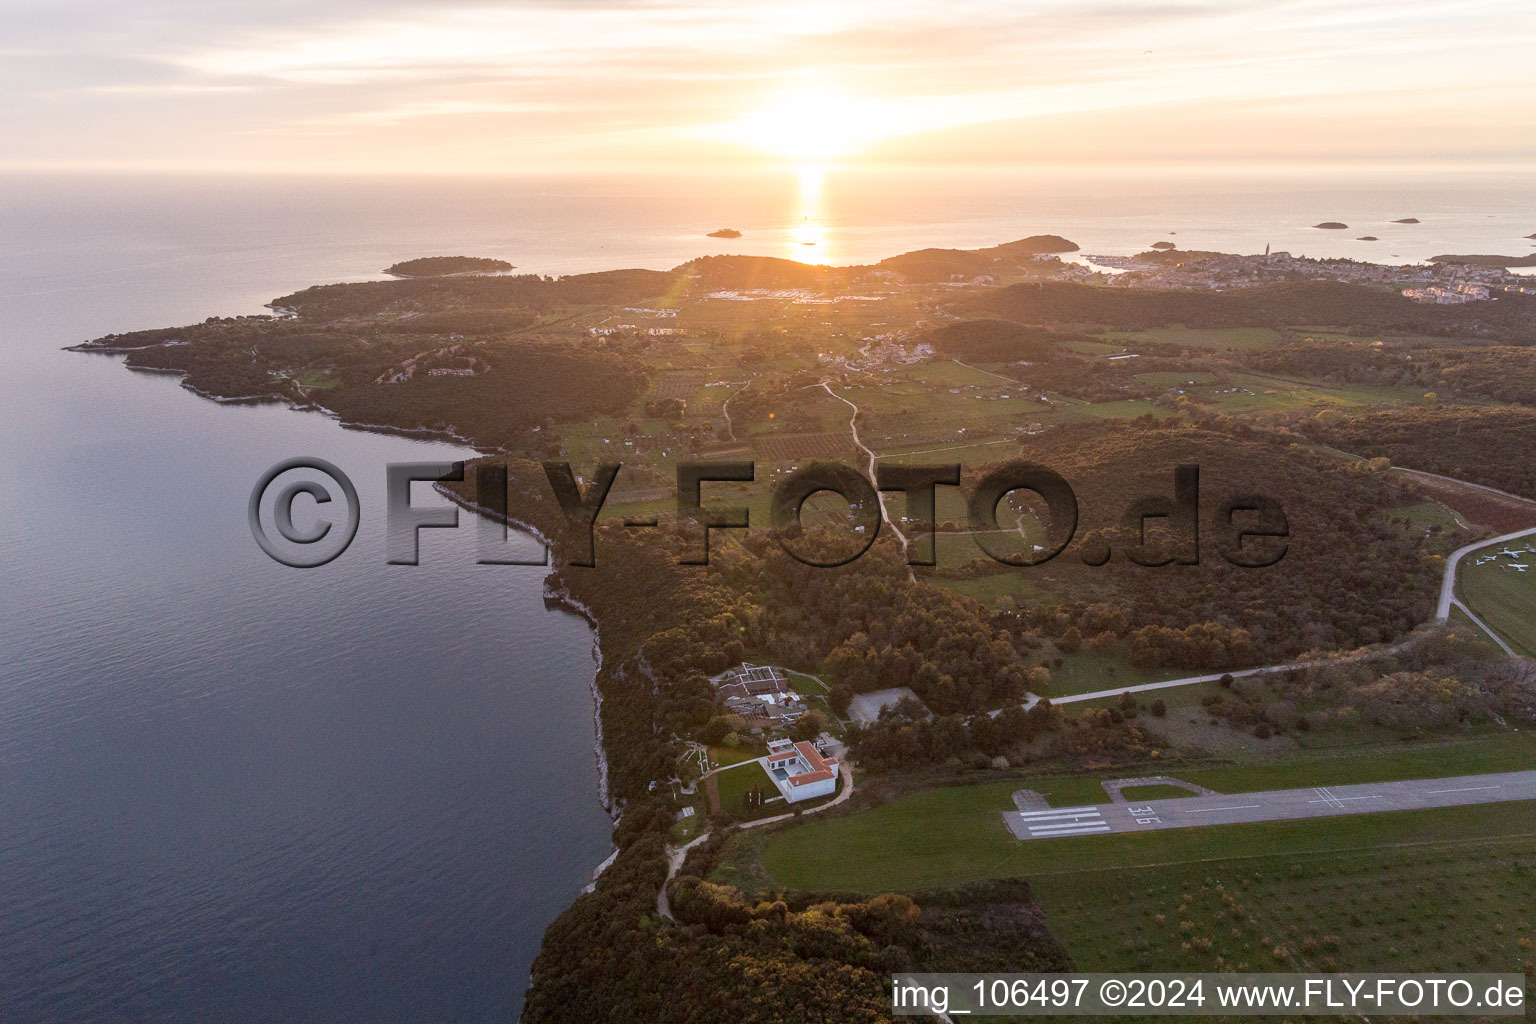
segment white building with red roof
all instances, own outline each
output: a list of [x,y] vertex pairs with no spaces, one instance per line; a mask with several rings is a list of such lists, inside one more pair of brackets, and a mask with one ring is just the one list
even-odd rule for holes
[[794,803],[832,794],[836,790],[839,765],[836,758],[826,757],[809,741],[793,742],[787,739],[770,740],[768,756],[760,760],[765,770],[787,802]]

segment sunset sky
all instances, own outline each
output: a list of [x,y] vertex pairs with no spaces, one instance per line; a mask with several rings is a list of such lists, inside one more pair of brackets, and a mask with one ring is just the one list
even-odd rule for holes
[[0,70],[6,92],[0,166],[21,167],[447,171],[546,171],[741,165],[768,159],[989,164],[1088,161],[1397,159],[1536,163],[1536,5],[1527,0],[1222,2],[1195,0],[870,3],[837,1],[697,4],[681,2],[446,3],[340,0],[198,3],[162,1],[8,0],[0,9]]

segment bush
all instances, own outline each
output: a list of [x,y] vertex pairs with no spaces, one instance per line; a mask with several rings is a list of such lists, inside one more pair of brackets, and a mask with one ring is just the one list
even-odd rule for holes
[[1153,700],[1150,706],[1150,710],[1153,716],[1159,718],[1165,717],[1167,713],[1167,707],[1163,699],[1158,698]]

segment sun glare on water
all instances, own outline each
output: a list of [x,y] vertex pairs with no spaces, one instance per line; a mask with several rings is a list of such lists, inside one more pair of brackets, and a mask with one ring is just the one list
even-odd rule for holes
[[808,83],[791,86],[772,94],[760,105],[731,123],[716,126],[712,134],[792,165],[799,184],[797,205],[788,228],[789,257],[805,263],[828,263],[833,257],[822,209],[822,181],[828,168],[874,143],[910,132],[913,127],[903,115],[902,104],[854,97],[825,84]]

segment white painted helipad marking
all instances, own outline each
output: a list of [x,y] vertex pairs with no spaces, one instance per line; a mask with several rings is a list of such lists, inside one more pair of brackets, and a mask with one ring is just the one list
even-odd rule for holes
[[1426,791],[1426,795],[1433,794],[1439,794],[1465,792],[1488,790],[1500,788],[1496,785],[1489,785],[1485,786],[1467,787]]
[[1243,809],[1249,809],[1261,807],[1261,804],[1250,804],[1246,805],[1234,805],[1221,807],[1217,807],[1193,809],[1188,809],[1185,813],[1205,813]]

